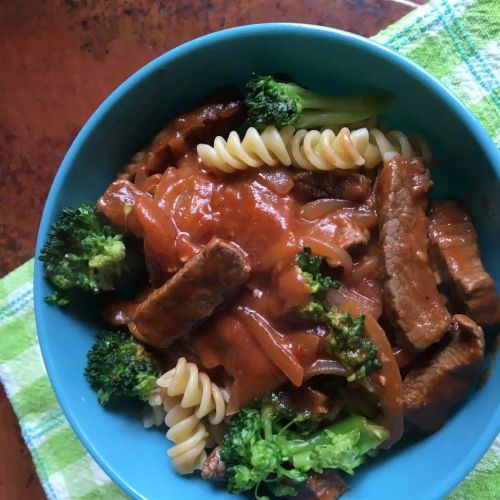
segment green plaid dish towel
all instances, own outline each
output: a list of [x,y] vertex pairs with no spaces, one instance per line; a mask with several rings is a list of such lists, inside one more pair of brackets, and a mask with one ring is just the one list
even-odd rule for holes
[[[35,330],[33,303],[33,259],[0,280],[0,378],[20,423],[23,436],[30,450],[43,487],[49,499],[121,499],[126,497],[87,453],[67,422],[55,397],[45,371]],[[373,38],[373,39],[403,54],[420,64],[452,90],[477,115],[498,146],[500,143],[500,0],[435,0],[417,9]],[[450,500],[476,500],[500,498],[500,436],[477,466],[449,496]]]
[[103,499],[110,500],[127,498],[88,454],[68,423],[56,399],[45,370],[36,333],[33,300],[33,258],[5,277],[0,282],[0,380],[19,420],[23,436],[31,452],[36,469],[48,498],[52,500],[62,500],[78,498],[92,500]]

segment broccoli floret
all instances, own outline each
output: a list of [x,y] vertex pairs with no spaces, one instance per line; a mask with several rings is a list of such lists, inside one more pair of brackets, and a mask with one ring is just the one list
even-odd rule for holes
[[373,371],[382,367],[382,364],[378,358],[378,349],[370,339],[364,336],[365,330],[364,322],[366,317],[362,315],[355,318],[346,312],[339,311],[335,308],[328,309],[325,303],[326,292],[332,288],[339,289],[342,284],[321,273],[323,258],[312,254],[310,247],[305,247],[297,258],[299,269],[306,279],[311,290],[312,300],[300,310],[301,315],[314,323],[325,325],[330,332],[327,338],[327,344],[331,354],[335,357],[348,369],[353,371],[348,380],[364,377]]
[[309,303],[301,308],[299,312],[301,317],[315,324],[324,324],[326,320],[326,312],[322,304],[314,301],[310,301]]
[[307,413],[296,413],[280,395],[273,395],[263,398],[260,408],[244,407],[231,419],[228,432],[224,437],[220,455],[226,466],[228,485],[228,490],[232,493],[240,493],[255,488],[256,496],[261,485],[267,488],[274,496],[295,495],[300,485],[305,482],[312,471],[321,473],[324,469],[335,468],[352,474],[355,468],[362,463],[364,454],[377,446],[386,439],[388,434],[385,429],[368,421],[364,417],[353,415],[338,423],[319,429]]
[[338,124],[344,124],[356,122],[370,117],[383,111],[391,101],[387,95],[379,95],[352,97],[340,97],[324,96],[303,88],[296,84],[276,80],[273,76],[265,75],[253,75],[246,85],[246,93],[245,102],[248,114],[248,123],[260,130],[269,125],[280,127],[291,125],[298,128],[316,128]]
[[50,295],[45,297],[45,302],[49,304],[54,304],[60,307],[66,307],[69,303],[69,296],[64,292],[59,291],[61,290],[56,290]]
[[124,396],[146,400],[154,387],[157,375],[157,370],[152,357],[138,341],[127,332],[118,330],[114,331],[106,330],[96,336],[95,343],[87,355],[87,366],[85,370],[85,376],[92,388],[96,390],[99,403],[104,406],[109,402],[112,397]]
[[126,256],[126,250],[122,235],[115,228],[101,220],[94,206],[84,204],[77,208],[64,208],[58,220],[52,226],[49,232],[47,241],[43,247],[39,259],[44,262],[44,275],[56,288],[56,293],[46,298],[46,302],[64,306],[69,303],[69,290],[79,288],[88,292],[97,293],[102,290],[113,290],[113,280],[123,272],[127,267],[125,260]]
[[315,301],[320,301],[324,299],[326,294],[329,289],[336,289],[340,288],[341,284],[339,281],[334,281],[331,277],[321,273],[321,267],[323,263],[323,258],[312,254],[310,247],[304,247],[303,251],[297,255],[297,260],[298,266],[300,271],[305,278],[310,288],[313,297]]
[[378,349],[372,341],[364,336],[365,326],[364,327],[365,316],[361,315],[355,318],[347,312],[332,309],[326,315],[331,332],[327,338],[327,344],[332,354],[341,361],[343,365],[354,372],[347,380],[353,380],[357,378],[363,378],[371,372],[382,367],[382,364],[378,358]]

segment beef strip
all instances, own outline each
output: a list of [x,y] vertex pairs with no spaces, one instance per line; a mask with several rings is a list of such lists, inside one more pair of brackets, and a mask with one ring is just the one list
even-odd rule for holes
[[310,478],[300,490],[298,496],[292,498],[296,498],[299,500],[335,500],[348,490],[348,485],[337,471],[331,469],[327,469],[321,474],[313,473]]
[[208,480],[210,479],[225,480],[226,476],[225,464],[220,457],[221,445],[215,447],[202,464],[201,475],[203,479]]
[[405,376],[403,383],[403,398],[405,414],[405,418],[426,432],[432,432],[438,428],[444,423],[451,408],[464,397],[480,367],[484,353],[484,337],[482,329],[475,322],[465,315],[454,315],[451,330],[439,345],[434,348],[429,357],[426,352],[422,355],[424,359]]
[[362,202],[366,200],[371,192],[371,182],[369,178],[359,173],[341,172],[323,172],[315,171],[311,172],[302,172],[294,175],[295,189],[306,201],[311,201],[319,199],[330,198],[344,199],[356,202]]
[[193,257],[169,280],[162,286],[151,293],[137,308],[128,325],[132,334],[150,345],[163,348],[192,329],[202,320],[210,316],[218,305],[235,292],[247,281],[250,275],[250,265],[246,256],[238,247],[214,237],[202,251]]
[[147,176],[164,171],[166,167],[174,165],[176,160],[194,146],[201,142],[211,141],[218,135],[226,136],[232,130],[238,127],[244,121],[244,108],[238,94],[230,90],[224,93],[225,98],[221,99],[221,92],[211,98],[205,103],[178,117],[169,124],[158,134],[148,146],[136,154],[122,170],[121,176],[132,181],[140,171]]
[[431,255],[435,260],[440,279],[449,286],[453,301],[458,312],[463,312],[480,324],[492,324],[500,322],[500,300],[493,279],[485,270],[481,261],[476,233],[470,213],[460,202],[442,200],[431,203],[429,219],[430,223],[429,227],[430,247]]
[[388,317],[394,326],[399,343],[420,352],[441,339],[450,326],[451,318],[438,291],[428,259],[428,220],[425,214],[427,202],[427,192],[431,185],[428,171],[418,160],[399,157],[385,164],[379,175],[376,188],[376,204],[379,217],[380,236],[379,240],[384,270],[384,304]]
[[137,236],[142,236],[142,228],[135,214],[133,207],[139,197],[147,197],[148,195],[140,190],[132,183],[124,179],[118,179],[109,185],[103,196],[98,199],[97,206],[97,210],[108,218],[111,223],[123,231],[130,232]]

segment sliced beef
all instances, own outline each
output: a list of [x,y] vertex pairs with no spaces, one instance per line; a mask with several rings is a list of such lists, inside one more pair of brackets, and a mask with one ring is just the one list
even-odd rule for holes
[[218,305],[235,292],[249,279],[250,267],[247,256],[237,247],[214,237],[202,251],[193,257],[169,280],[162,286],[151,293],[137,308],[128,325],[132,334],[151,345],[158,347],[167,347],[172,341],[188,332],[202,320],[210,316]]
[[133,184],[127,180],[123,179],[119,179],[110,184],[103,196],[98,199],[97,206],[98,211],[105,215],[113,224],[124,231],[129,231],[138,236],[142,236],[142,228],[135,214],[133,208],[137,200],[142,197],[150,196],[140,190]]
[[151,144],[134,156],[129,163],[124,166],[121,176],[128,179],[134,179],[138,173],[147,176],[164,171],[166,167],[174,165],[176,160],[198,143],[210,141],[217,135],[225,136],[232,130],[238,127],[244,121],[244,108],[237,92],[231,90],[224,93],[223,99],[220,93],[210,99],[205,103],[178,117],[169,124],[160,133],[156,135]]
[[379,175],[376,188],[376,204],[379,217],[380,236],[379,241],[384,269],[384,300],[385,310],[396,331],[399,343],[419,351],[440,340],[449,328],[451,318],[444,305],[438,290],[429,264],[428,253],[428,220],[425,214],[427,203],[427,192],[431,185],[429,173],[419,160],[399,157],[385,164]]
[[449,286],[452,298],[457,310],[465,313],[480,324],[492,324],[500,322],[500,300],[493,279],[485,270],[481,261],[477,240],[477,236],[470,213],[462,204],[454,201],[436,201],[431,204],[429,218],[430,222],[429,231],[431,254],[435,260],[441,280]]
[[295,185],[295,190],[307,201],[329,198],[343,199],[356,202],[361,202],[366,200],[371,192],[371,182],[369,178],[359,173],[339,172],[325,172],[314,171],[297,173],[294,177]]
[[327,469],[321,474],[313,473],[310,478],[300,490],[298,496],[293,498],[300,500],[335,500],[348,490],[348,486],[339,473],[335,470]]
[[221,446],[216,446],[204,461],[202,465],[201,474],[202,478],[206,480],[211,479],[224,480],[226,476],[225,464],[220,457]]
[[472,320],[468,317],[463,315],[455,315],[450,331],[439,345],[435,346],[429,356],[425,353],[421,356],[425,358],[405,376],[403,383],[403,395],[405,418],[426,432],[432,432],[438,428],[444,423],[451,408],[464,397],[480,368],[484,353],[484,337],[482,329]]

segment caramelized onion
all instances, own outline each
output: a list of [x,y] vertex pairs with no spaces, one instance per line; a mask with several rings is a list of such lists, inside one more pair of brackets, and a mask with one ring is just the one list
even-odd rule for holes
[[326,258],[328,264],[332,267],[342,267],[343,269],[344,275],[348,275],[352,272],[353,264],[352,259],[348,252],[339,246],[332,243],[324,242],[310,236],[305,236],[303,244],[310,247],[313,254],[321,255]]
[[369,229],[375,228],[378,224],[378,219],[377,214],[373,211],[358,210],[353,212],[351,219],[354,222],[360,225]]
[[379,260],[377,255],[372,255],[363,259],[359,264],[354,266],[352,273],[349,278],[350,283],[355,283],[365,278],[369,277],[373,277],[379,269]]
[[338,211],[336,215],[344,217],[361,226],[370,229],[375,228],[378,224],[378,218],[375,210],[369,208],[365,206],[366,207],[354,208],[344,208]]
[[141,187],[142,191],[143,191],[149,194],[154,195],[154,193],[161,179],[161,174],[155,174],[146,178]]
[[379,318],[382,312],[381,303],[364,295],[353,289],[346,286],[342,286],[338,289],[333,289],[328,292],[327,299],[328,303],[340,307],[348,302],[352,302],[356,304],[363,313],[368,313],[377,318]]
[[354,205],[349,201],[347,200],[337,199],[320,199],[304,204],[301,209],[300,212],[301,217],[308,221],[313,221],[321,218],[335,210],[340,208],[351,207]]
[[400,346],[393,346],[393,353],[399,368],[402,368],[406,366],[411,362],[412,362],[416,355],[413,353]]
[[168,167],[162,174],[154,194],[154,202],[159,203],[166,191],[169,185],[170,185],[177,180],[172,174],[172,167]]
[[138,198],[134,206],[135,214],[142,228],[146,243],[162,269],[164,273],[168,274],[178,270],[179,264],[177,257],[172,251],[172,246],[170,242],[175,240],[177,232],[172,219],[166,212],[159,208],[149,196]]
[[140,169],[136,174],[134,182],[137,188],[142,189],[144,183],[147,179],[148,177],[144,169]]
[[304,375],[304,380],[307,380],[316,376],[323,375],[333,375],[343,377],[349,376],[351,372],[344,368],[340,362],[336,360],[330,359],[316,359],[309,367],[305,368]]
[[280,333],[275,330],[260,314],[247,307],[243,307],[238,317],[248,329],[265,352],[273,362],[296,387],[300,386],[303,380],[304,370],[294,355],[289,345]]

